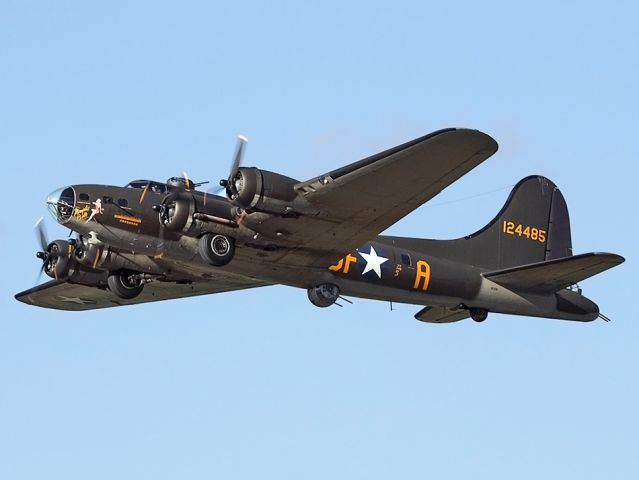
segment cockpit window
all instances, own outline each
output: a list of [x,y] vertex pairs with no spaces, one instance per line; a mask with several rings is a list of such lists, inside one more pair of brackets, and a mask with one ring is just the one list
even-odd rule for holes
[[148,190],[153,192],[160,193],[166,193],[167,189],[166,185],[162,183],[148,180],[137,180],[133,181],[125,186],[129,188],[142,189],[148,188]]
[[149,182],[150,181],[144,180],[136,180],[138,181],[133,181],[125,186],[129,188],[144,189]]

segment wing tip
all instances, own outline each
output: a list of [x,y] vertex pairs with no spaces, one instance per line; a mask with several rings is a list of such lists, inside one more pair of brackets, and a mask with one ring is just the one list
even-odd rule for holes
[[622,256],[620,255],[615,253],[605,252],[592,252],[591,255],[599,257],[606,257],[606,258],[610,263],[614,263],[616,265],[614,266],[619,265],[625,262],[627,260]]
[[[485,141],[487,145],[486,151],[493,152],[488,156],[491,156],[498,151],[499,145],[497,141],[490,135],[478,129],[472,129],[464,127],[456,127],[458,128],[449,129],[461,133],[472,134]],[[442,130],[442,134],[446,132],[446,130]]]

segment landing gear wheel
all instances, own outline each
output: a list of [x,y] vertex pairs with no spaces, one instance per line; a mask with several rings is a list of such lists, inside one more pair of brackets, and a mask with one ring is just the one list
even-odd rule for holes
[[482,322],[487,319],[488,311],[484,309],[472,308],[471,307],[470,311],[471,318],[476,322]]
[[143,289],[144,285],[139,277],[139,275],[133,272],[121,271],[121,272],[110,274],[107,279],[107,283],[110,291],[120,298],[125,299],[132,299],[138,296]]
[[199,243],[199,251],[202,258],[211,265],[218,266],[223,266],[229,263],[233,258],[235,250],[235,243],[233,238],[219,234],[207,233],[200,238]]

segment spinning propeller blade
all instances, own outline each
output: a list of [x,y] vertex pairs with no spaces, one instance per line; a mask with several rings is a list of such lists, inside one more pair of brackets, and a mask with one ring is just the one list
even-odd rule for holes
[[219,183],[221,187],[225,188],[226,192],[228,198],[232,199],[237,193],[234,183],[234,181],[239,171],[242,162],[245,146],[248,141],[247,137],[239,134],[234,158],[231,167],[230,173],[228,179],[222,179]]
[[40,216],[40,219],[35,223],[34,228],[36,232],[36,236],[40,247],[42,252],[46,251],[48,244],[46,229],[44,223],[44,218]]
[[239,135],[235,154],[230,173],[229,179],[233,179],[235,177],[242,162],[244,148],[249,139],[243,135]]
[[46,263],[48,255],[47,250],[49,242],[47,238],[48,237],[43,217],[40,217],[35,224],[34,228],[36,235],[36,239],[41,250],[38,253],[38,258],[41,258],[43,261],[36,278],[35,285],[37,285],[40,283],[42,275],[46,267]]

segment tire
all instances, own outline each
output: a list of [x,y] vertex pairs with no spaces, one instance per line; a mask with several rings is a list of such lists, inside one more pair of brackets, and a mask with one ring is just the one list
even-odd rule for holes
[[471,318],[476,322],[482,322],[487,319],[488,311],[484,309],[482,309],[470,308],[470,312]]
[[138,296],[144,288],[144,284],[138,279],[134,279],[134,272],[121,271],[121,272],[110,274],[107,279],[107,283],[110,291],[120,298],[125,299],[132,299]]
[[199,239],[199,251],[202,258],[208,263],[215,266],[223,266],[229,263],[234,256],[235,248],[234,238],[219,234],[207,233]]

